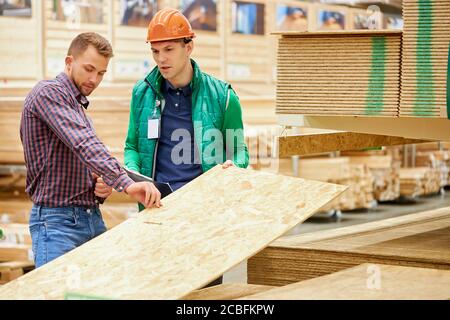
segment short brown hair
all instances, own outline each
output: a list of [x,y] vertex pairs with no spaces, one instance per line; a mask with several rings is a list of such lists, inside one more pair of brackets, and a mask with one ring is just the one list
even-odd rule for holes
[[75,57],[83,53],[87,50],[88,46],[91,45],[95,48],[99,54],[107,58],[111,58],[114,56],[112,47],[108,40],[103,37],[97,33],[93,32],[85,32],[87,33],[82,33],[73,39],[69,48],[67,55],[71,55]]

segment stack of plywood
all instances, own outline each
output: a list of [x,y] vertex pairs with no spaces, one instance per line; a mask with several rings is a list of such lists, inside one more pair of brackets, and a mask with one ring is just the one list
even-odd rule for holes
[[450,40],[450,23],[448,17],[450,13],[450,0],[404,0],[403,5],[403,15],[404,19],[402,61],[400,116],[425,117],[439,117],[448,118],[448,109],[448,68]]
[[403,196],[411,196],[411,197],[436,193],[440,190],[440,172],[438,169],[427,167],[416,167],[414,168],[401,168],[399,172],[400,180],[400,194]]
[[286,114],[341,115],[380,116],[397,116],[399,107],[401,31],[366,31],[314,32],[301,33],[297,32],[288,32],[280,33],[277,68],[278,75],[277,84],[276,112]]
[[248,260],[248,283],[270,285],[282,285],[313,278],[345,269],[363,263],[375,263],[439,269],[450,269],[450,207],[434,210],[347,227],[298,235],[283,237],[274,242],[267,248]]
[[361,152],[357,153],[353,153],[349,158],[351,164],[363,164],[367,166],[371,172],[373,177],[373,184],[374,198],[378,201],[389,201],[398,198],[400,194],[400,188],[399,171],[400,163],[396,161],[393,161],[392,156],[388,155],[371,155],[366,152]]
[[435,300],[439,299],[448,300],[450,296],[450,270],[443,270],[376,264],[363,264],[358,266],[313,279],[303,281],[280,287],[270,289],[239,299],[276,300],[313,300],[321,299],[369,300]]

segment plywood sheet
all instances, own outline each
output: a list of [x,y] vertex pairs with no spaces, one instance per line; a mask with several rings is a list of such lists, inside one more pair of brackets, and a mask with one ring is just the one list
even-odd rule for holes
[[227,300],[236,299],[266,291],[275,287],[272,286],[256,285],[241,283],[227,283],[225,284],[219,285],[207,288],[197,290],[193,292],[182,298],[184,300]]
[[411,300],[450,299],[450,270],[442,270],[375,264],[363,264],[358,266],[328,275],[261,292],[241,299],[281,299],[294,300],[306,299],[310,300],[321,299],[375,300],[406,299]]
[[67,291],[94,296],[128,299],[177,299],[207,284],[231,268],[259,251],[291,228],[308,218],[317,210],[345,190],[344,186],[311,181],[236,168],[223,169],[217,166],[164,199],[162,208],[146,210],[136,217],[131,218],[104,234],[59,258],[0,288],[0,299],[62,299]]

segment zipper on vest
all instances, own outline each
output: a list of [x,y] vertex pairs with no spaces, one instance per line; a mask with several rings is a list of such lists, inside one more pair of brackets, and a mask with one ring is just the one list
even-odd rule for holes
[[[152,179],[155,180],[155,176],[156,160],[158,149],[159,142],[160,138],[158,138],[156,143],[155,148],[153,159],[153,160]],[[160,108],[160,125],[162,125],[162,114],[165,104],[165,99],[162,98],[160,101],[161,101]],[[162,128],[159,129],[162,131]],[[154,107],[157,108],[159,107]]]

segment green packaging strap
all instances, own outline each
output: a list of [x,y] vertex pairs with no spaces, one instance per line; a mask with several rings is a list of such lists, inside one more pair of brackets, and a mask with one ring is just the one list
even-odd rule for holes
[[386,49],[386,36],[373,36],[371,40],[372,40],[372,55],[370,75],[368,85],[368,89],[366,102],[366,106],[365,115],[375,115],[379,114],[383,110],[384,102],[385,71]]
[[[418,5],[419,13],[417,26],[418,26],[416,45],[417,46],[416,55],[416,87],[417,85],[416,97],[413,110],[414,115],[422,117],[432,116],[433,114],[432,108],[435,104],[433,79],[432,56],[432,35],[433,29],[432,25],[433,19],[433,13],[432,0],[418,0]],[[424,25],[423,21],[431,22],[431,26]],[[424,100],[430,101],[424,104]]]

